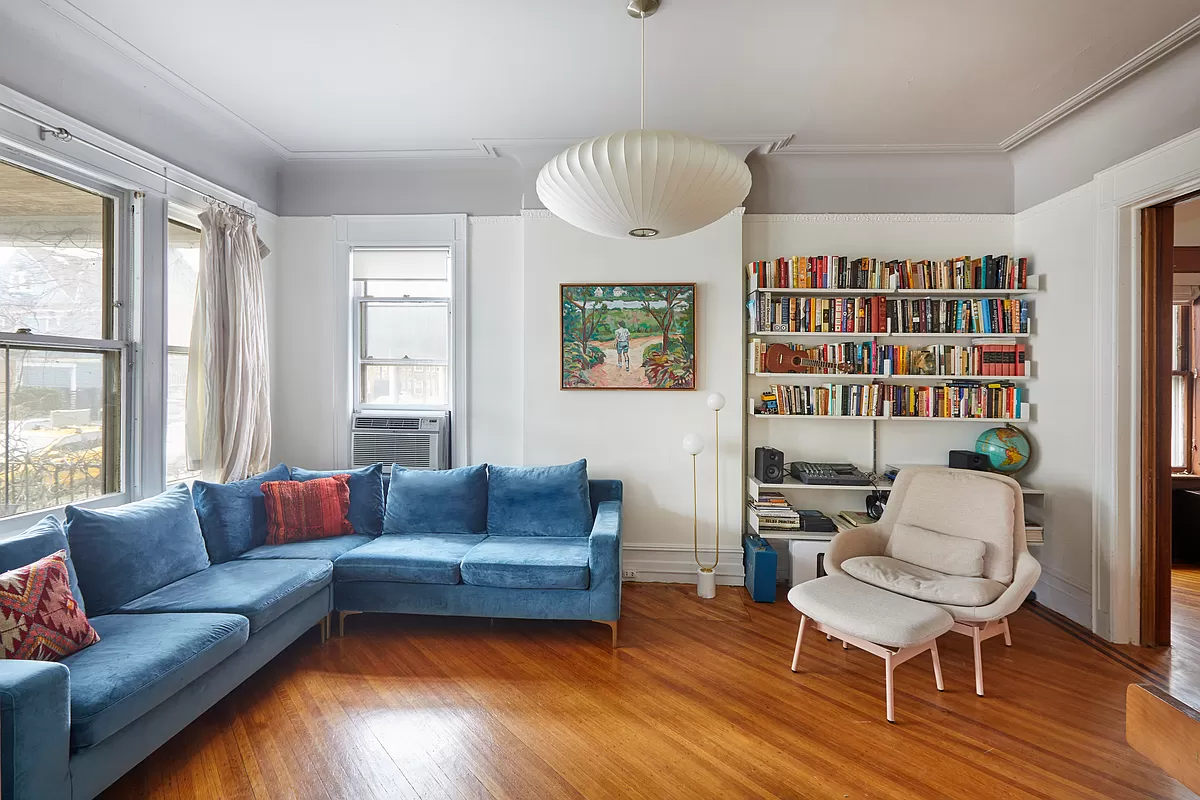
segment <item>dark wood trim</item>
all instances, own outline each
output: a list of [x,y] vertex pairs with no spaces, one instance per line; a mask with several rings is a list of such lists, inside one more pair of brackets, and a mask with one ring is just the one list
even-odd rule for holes
[[1140,567],[1140,642],[1149,646],[1165,646],[1170,642],[1171,487],[1170,445],[1171,423],[1172,312],[1173,278],[1171,259],[1173,252],[1173,206],[1148,207],[1142,211],[1142,311],[1140,511],[1141,552]]
[[1200,246],[1173,246],[1173,271],[1177,273],[1200,273]]

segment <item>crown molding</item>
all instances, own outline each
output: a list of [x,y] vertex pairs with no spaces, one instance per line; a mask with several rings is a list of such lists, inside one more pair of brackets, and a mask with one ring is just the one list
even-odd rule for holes
[[1200,34],[1200,15],[1184,24],[1122,65],[1003,140],[999,146],[1006,151],[1013,149],[1043,131],[1190,41]]
[[843,213],[797,213],[793,214],[745,214],[745,223],[794,223],[817,224],[970,224],[1010,222],[1014,216],[1010,214],[988,214],[868,213],[861,214]]
[[905,154],[1000,154],[1004,152],[1000,146],[987,144],[872,144],[858,145],[836,144],[807,144],[791,141],[770,151],[771,154],[816,155],[882,155]]
[[521,214],[521,218],[531,218],[536,219],[549,218],[553,218],[554,214],[547,209],[522,209]]
[[467,220],[469,225],[494,225],[520,222],[523,215],[484,215],[476,216],[468,215]]

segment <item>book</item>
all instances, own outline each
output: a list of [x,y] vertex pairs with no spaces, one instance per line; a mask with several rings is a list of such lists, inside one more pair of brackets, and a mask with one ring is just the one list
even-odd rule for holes
[[853,527],[856,527],[873,524],[877,521],[864,511],[854,511],[844,510],[838,513],[838,517],[844,520]]

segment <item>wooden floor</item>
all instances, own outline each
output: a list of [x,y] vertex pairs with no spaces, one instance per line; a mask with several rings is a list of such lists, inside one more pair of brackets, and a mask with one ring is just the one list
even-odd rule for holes
[[1012,618],[1014,648],[997,638],[984,644],[987,698],[974,695],[969,638],[949,634],[939,641],[947,692],[937,693],[927,656],[897,668],[897,725],[884,722],[882,662],[874,656],[808,635],[797,675],[788,670],[799,616],[786,603],[754,604],[741,588],[723,587],[712,602],[696,599],[694,587],[635,584],[625,586],[620,650],[610,652],[608,628],[595,624],[469,620],[364,615],[348,618],[346,637],[320,645],[315,629],[112,787],[104,798],[548,798],[595,797],[698,798],[1174,798],[1194,796],[1131,749],[1124,741],[1124,692],[1130,681],[1195,679],[1195,636],[1184,656],[1101,646],[1067,621],[1034,604]]

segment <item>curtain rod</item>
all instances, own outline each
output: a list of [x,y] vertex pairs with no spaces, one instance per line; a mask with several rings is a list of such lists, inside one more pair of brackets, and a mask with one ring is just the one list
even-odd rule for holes
[[49,136],[63,142],[75,142],[111,157],[173,185],[200,194],[207,204],[253,218],[253,214],[240,207],[214,197],[185,183],[137,162],[121,154],[112,151],[102,146],[76,136],[66,128],[53,126],[38,118],[4,103],[0,103],[0,108],[38,126],[40,139],[44,141]]

